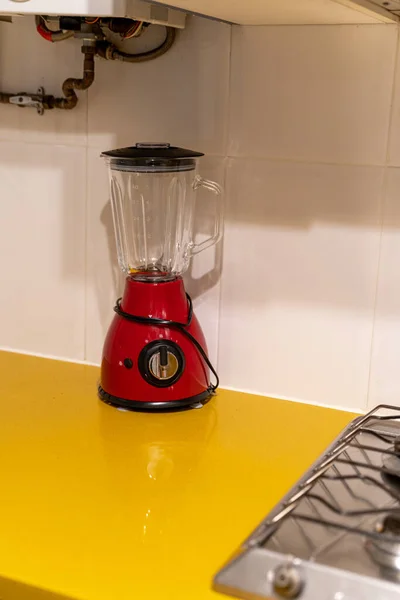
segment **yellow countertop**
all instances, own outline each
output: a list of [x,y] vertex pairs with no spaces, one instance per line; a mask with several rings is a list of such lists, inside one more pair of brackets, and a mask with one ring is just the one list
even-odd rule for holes
[[160,414],[123,412],[102,403],[96,397],[98,368],[0,352],[0,474],[0,597],[5,600],[44,600],[70,598],[82,600],[124,600],[162,598],[168,600],[215,600],[224,598],[210,589],[212,577],[229,556],[318,455],[354,416],[349,413],[223,390],[202,409]]

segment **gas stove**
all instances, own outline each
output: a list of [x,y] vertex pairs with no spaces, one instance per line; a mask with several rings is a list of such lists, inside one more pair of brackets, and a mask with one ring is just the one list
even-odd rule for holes
[[214,579],[214,589],[240,598],[265,599],[297,598],[303,600],[400,600],[400,408],[381,405],[366,415],[353,421],[332,444],[243,544]]

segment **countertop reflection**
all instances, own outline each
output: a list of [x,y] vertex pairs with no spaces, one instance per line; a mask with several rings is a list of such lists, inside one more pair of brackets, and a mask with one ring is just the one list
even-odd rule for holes
[[98,368],[0,352],[0,455],[1,459],[0,564],[0,595],[10,600],[21,599],[20,587],[10,585],[14,580],[24,584],[24,600],[124,600],[155,598],[179,600],[205,600],[219,597],[211,588],[212,577],[235,549],[333,438],[355,416],[349,413],[223,390],[201,409],[164,413],[135,413],[118,410],[99,401],[96,394]]

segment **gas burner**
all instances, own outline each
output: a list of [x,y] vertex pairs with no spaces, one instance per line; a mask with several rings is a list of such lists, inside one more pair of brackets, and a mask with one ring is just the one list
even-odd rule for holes
[[313,465],[245,542],[215,578],[214,582],[216,590],[240,597],[281,599],[290,597],[302,600],[313,600],[317,598],[351,598],[355,600],[400,600],[400,407],[381,406],[352,422]]
[[377,533],[382,534],[382,538],[376,537],[367,539],[366,543],[366,547],[372,559],[378,564],[385,569],[394,570],[400,573],[400,510],[396,509],[386,515],[376,523],[375,529]]

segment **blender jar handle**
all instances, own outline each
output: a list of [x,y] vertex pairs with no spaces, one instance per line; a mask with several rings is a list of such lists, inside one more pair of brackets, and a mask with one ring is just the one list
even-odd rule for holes
[[[198,253],[217,243],[222,238],[222,203],[220,197],[217,201],[217,207],[214,225],[214,234],[198,244],[193,243],[191,249],[191,254],[193,255]],[[222,196],[222,189],[218,183],[208,180],[196,175],[193,185],[193,189],[196,190],[201,187],[202,187],[212,192],[217,196]]]

